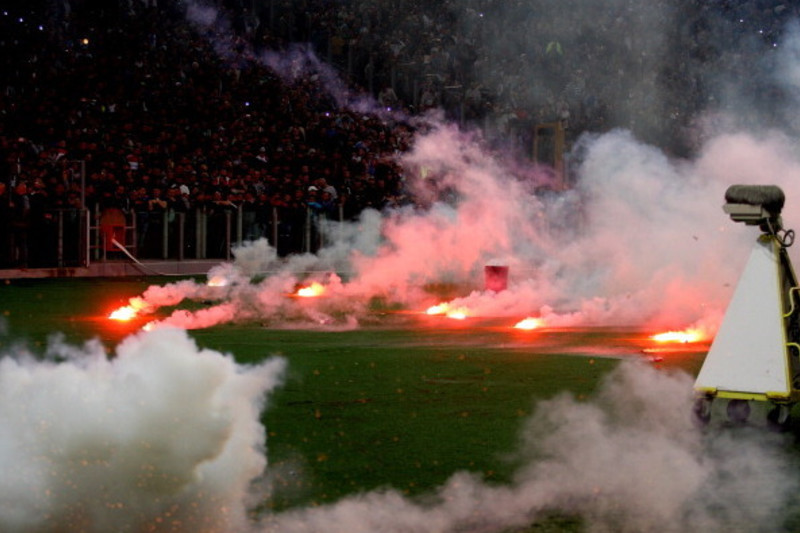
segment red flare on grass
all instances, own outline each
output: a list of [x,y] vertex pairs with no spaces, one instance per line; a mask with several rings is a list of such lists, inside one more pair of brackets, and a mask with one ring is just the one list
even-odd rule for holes
[[211,287],[223,287],[228,285],[228,280],[222,276],[214,276],[208,280],[207,285]]
[[442,315],[447,313],[449,307],[447,303],[441,303],[430,307],[426,310],[426,314],[431,315]]
[[129,304],[116,309],[109,314],[108,318],[112,320],[123,321],[128,321],[137,317],[143,309],[147,308],[148,304],[143,299],[136,297],[129,299]]
[[128,321],[136,317],[136,311],[130,306],[123,306],[113,311],[109,314],[108,318],[112,320],[123,321]]
[[519,329],[526,330],[530,330],[537,329],[543,326],[543,321],[539,318],[528,317],[515,324],[514,328]]
[[692,343],[704,340],[704,335],[700,330],[691,328],[681,331],[669,331],[653,335],[650,338],[655,341],[661,343]]
[[308,286],[302,287],[297,290],[296,295],[300,297],[316,297],[322,295],[325,291],[325,287],[321,284],[317,282],[313,282]]
[[449,318],[453,319],[462,320],[471,315],[469,309],[463,306],[455,308],[450,306],[451,305],[445,302],[430,307],[426,310],[426,314],[431,315],[444,315]]
[[447,317],[453,319],[462,320],[470,316],[469,310],[463,306],[458,308],[449,310],[446,314]]

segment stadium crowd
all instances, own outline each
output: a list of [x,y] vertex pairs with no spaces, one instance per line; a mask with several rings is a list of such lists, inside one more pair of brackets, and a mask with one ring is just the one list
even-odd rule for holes
[[408,125],[334,106],[318,81],[308,75],[288,82],[253,58],[249,46],[241,43],[239,58],[223,57],[214,50],[216,35],[205,35],[186,24],[182,14],[163,8],[151,8],[134,16],[118,17],[120,13],[96,13],[89,19],[70,19],[52,35],[25,24],[13,40],[4,42],[6,73],[0,146],[4,163],[0,193],[0,226],[4,227],[1,260],[8,265],[36,267],[51,262],[52,242],[41,237],[53,234],[53,209],[87,207],[90,212],[136,213],[141,255],[157,255],[157,249],[147,249],[148,234],[159,236],[162,213],[188,212],[200,207],[211,221],[216,213],[242,208],[246,237],[267,236],[266,227],[275,207],[288,243],[287,253],[300,250],[302,236],[296,233],[304,223],[308,206],[331,217],[352,218],[367,206],[378,209],[401,201],[401,173],[392,156],[406,148],[412,132]]
[[[666,108],[646,114],[667,130],[686,126],[680,119],[705,104],[707,89],[690,76],[692,62],[701,64],[719,52],[708,37],[704,2],[684,2],[692,21],[676,43],[682,47],[673,64],[658,72],[644,72],[643,57],[610,49],[634,44],[609,39],[627,22],[621,11],[597,21],[597,36],[575,43],[560,40],[537,11],[517,0],[442,0],[274,0],[264,3],[229,0],[203,5],[173,0],[55,0],[35,2],[0,14],[0,268],[54,266],[58,239],[81,225],[77,213],[85,207],[98,225],[114,228],[108,237],[126,239],[116,229],[133,224],[138,229],[133,247],[142,258],[161,255],[165,228],[173,233],[177,214],[195,222],[199,212],[218,229],[224,217],[236,212],[243,238],[269,237],[282,255],[312,249],[308,239],[309,216],[351,220],[367,207],[379,209],[405,204],[404,174],[395,157],[409,149],[416,128],[409,118],[432,108],[441,109],[450,120],[475,124],[504,136],[529,135],[536,122],[565,121],[573,138],[581,131],[631,125],[608,111],[621,88],[619,81],[634,74],[647,82],[626,97],[634,101],[658,84],[675,86]],[[767,38],[797,9],[773,1],[752,3],[722,2],[724,9],[758,27],[768,27]],[[593,84],[588,68],[606,55],[615,59],[608,78]],[[210,256],[224,255],[229,241],[209,229]],[[502,31],[509,18],[526,12],[524,36]],[[187,237],[190,257],[198,244]],[[370,105],[349,105],[363,96]],[[331,64],[341,82],[333,82]],[[78,260],[70,251],[65,261]]]

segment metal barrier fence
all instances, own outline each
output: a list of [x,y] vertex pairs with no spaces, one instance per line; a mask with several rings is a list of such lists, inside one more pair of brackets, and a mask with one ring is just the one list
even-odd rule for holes
[[45,211],[38,216],[25,221],[11,220],[7,228],[0,228],[0,268],[59,268],[87,266],[89,258],[87,246],[89,231],[89,211],[78,209],[57,209]]
[[115,209],[99,210],[65,209],[49,210],[40,217],[25,224],[13,224],[7,228],[0,228],[0,268],[57,268],[84,267],[93,262],[124,259],[129,254],[138,259],[159,260],[210,259],[231,260],[232,248],[246,241],[266,238],[281,256],[299,253],[313,253],[330,241],[332,224],[343,219],[341,207],[333,216],[307,208],[293,210],[271,207],[260,213],[239,208],[213,211],[199,207],[182,213],[173,210],[125,213]]

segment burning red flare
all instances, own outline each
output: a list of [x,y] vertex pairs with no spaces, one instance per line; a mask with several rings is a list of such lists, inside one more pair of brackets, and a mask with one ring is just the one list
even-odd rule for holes
[[540,318],[536,318],[528,317],[517,323],[514,327],[515,329],[530,330],[537,329],[543,326],[543,322]]
[[296,293],[297,296],[302,297],[317,297],[321,295],[325,292],[325,287],[321,284],[317,282],[313,282],[308,286],[299,288]]
[[143,299],[136,297],[130,299],[128,305],[120,307],[109,314],[108,318],[112,320],[123,321],[128,321],[137,317],[142,310],[149,306]]
[[221,276],[214,276],[208,280],[207,285],[211,287],[223,287],[228,285],[228,280]]
[[136,311],[130,306],[124,306],[115,310],[109,314],[108,318],[112,320],[123,321],[128,321],[136,317]]
[[450,310],[446,314],[447,317],[452,319],[461,320],[466,319],[469,315],[469,310],[463,306],[459,308]]
[[444,315],[452,319],[462,320],[471,315],[469,309],[463,306],[455,308],[450,306],[448,303],[441,303],[430,307],[426,310],[426,314],[431,315]]
[[449,307],[447,303],[442,303],[429,307],[426,312],[429,315],[441,315],[446,313]]
[[660,343],[692,343],[704,340],[704,336],[700,330],[691,328],[681,331],[670,331],[657,334],[651,336],[651,339]]

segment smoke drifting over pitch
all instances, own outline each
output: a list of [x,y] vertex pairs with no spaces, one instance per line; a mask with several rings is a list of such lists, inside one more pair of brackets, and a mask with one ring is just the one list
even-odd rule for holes
[[589,531],[633,532],[655,530],[669,532],[697,530],[721,531],[735,529],[764,531],[779,530],[799,481],[791,469],[796,466],[786,453],[780,438],[759,432],[700,434],[684,415],[691,405],[691,380],[683,374],[668,375],[647,366],[632,363],[623,365],[609,376],[593,402],[579,402],[567,394],[540,404],[523,432],[522,456],[525,462],[512,486],[489,486],[467,473],[456,474],[434,495],[423,501],[410,501],[394,491],[358,495],[326,507],[290,512],[265,519],[266,531],[366,533],[370,532],[505,531],[528,525],[544,514],[555,510],[584,517]]
[[[180,330],[165,328],[126,339],[110,362],[101,347],[93,343],[82,349],[56,346],[51,349],[52,363],[38,363],[23,354],[7,354],[0,365],[3,434],[4,498],[18,503],[0,515],[3,529],[22,531],[54,531],[66,524],[95,532],[136,525],[159,531],[284,531],[294,532],[498,531],[527,524],[552,509],[584,517],[593,530],[638,531],[656,528],[663,531],[741,527],[757,529],[778,521],[798,483],[779,436],[747,432],[706,437],[689,425],[691,380],[685,375],[666,375],[646,366],[622,366],[592,402],[578,402],[566,395],[541,404],[523,432],[522,466],[511,486],[488,486],[468,472],[456,474],[434,494],[421,500],[409,500],[392,490],[354,496],[329,506],[249,519],[244,511],[259,497],[249,490],[265,469],[265,430],[258,421],[264,395],[279,381],[281,363],[275,361],[254,369],[240,368],[224,355],[200,350]],[[149,288],[146,298],[167,305],[189,291],[182,285]],[[234,291],[236,285],[225,287],[189,286],[204,298],[213,290]],[[261,255],[256,245],[243,251],[240,259]],[[278,275],[266,278],[280,285],[286,278]],[[228,266],[219,268],[234,281]]]
[[[300,322],[308,326],[349,327],[369,318],[369,304],[375,297],[421,312],[438,301],[423,289],[430,284],[451,283],[465,290],[451,305],[467,308],[472,316],[541,317],[551,326],[620,326],[675,327],[700,326],[713,333],[755,236],[746,229],[731,227],[720,207],[726,188],[733,183],[774,183],[785,189],[789,204],[800,195],[798,162],[781,136],[759,139],[741,133],[715,138],[696,161],[674,161],[622,131],[584,138],[579,148],[580,162],[574,169],[578,179],[574,189],[557,196],[537,196],[469,135],[443,123],[417,139],[414,148],[404,159],[409,188],[425,200],[428,207],[406,208],[382,214],[368,210],[357,224],[332,224],[327,232],[335,240],[317,254],[280,259],[264,240],[235,249],[235,262],[215,268],[208,276],[215,288],[186,281],[148,289],[140,298],[148,310],[179,303],[184,298],[215,301],[215,305],[194,313],[179,311],[159,324],[193,328],[236,320],[260,320],[274,326]],[[510,266],[508,289],[498,292],[483,289],[483,269],[488,263]],[[326,288],[324,296],[316,299],[287,298],[299,284],[317,281]],[[799,221],[791,207],[784,214],[789,229]]]
[[0,514],[0,527],[5,531],[80,531],[335,532],[385,532],[502,531],[527,525],[552,511],[581,516],[592,531],[774,530],[786,519],[800,481],[795,474],[796,465],[782,436],[746,428],[711,434],[699,433],[690,422],[691,378],[682,374],[669,374],[642,363],[625,363],[607,377],[595,399],[580,402],[567,394],[539,404],[521,433],[518,474],[510,485],[488,485],[469,472],[455,473],[436,493],[410,500],[393,489],[351,496],[331,505],[251,516],[247,510],[267,498],[269,469],[265,457],[265,429],[258,420],[266,394],[279,383],[284,364],[276,359],[250,369],[236,365],[229,356],[198,348],[182,331],[167,328],[130,337],[120,345],[114,359],[108,360],[101,345],[89,343],[83,349],[55,344],[49,350],[51,362],[37,362],[24,353],[5,354],[0,362],[1,420],[0,457],[4,473],[0,496],[7,503]]

